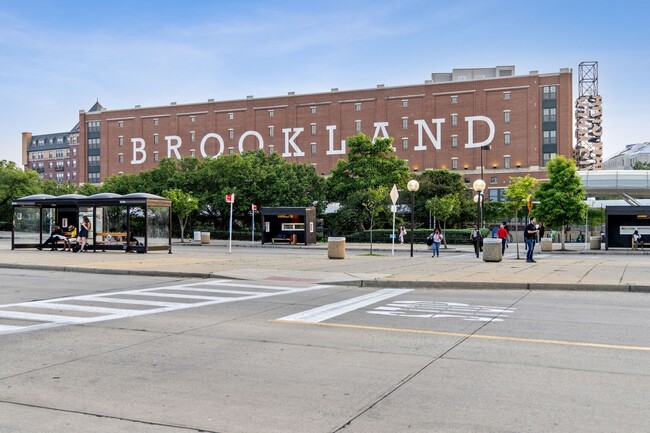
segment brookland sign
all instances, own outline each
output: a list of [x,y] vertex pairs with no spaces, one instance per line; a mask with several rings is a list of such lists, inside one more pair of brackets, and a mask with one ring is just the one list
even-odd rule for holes
[[[470,116],[464,118],[468,125],[468,142],[463,147],[468,148],[477,148],[491,143],[494,137],[495,129],[493,121],[485,116]],[[432,119],[431,123],[435,126],[436,133],[433,134],[428,124],[423,120],[413,120],[418,129],[418,143],[412,150],[419,151],[425,151],[429,143],[436,149],[441,150],[440,140],[442,129],[442,125],[446,119]],[[306,155],[295,141],[305,128],[284,128],[284,148],[283,157],[302,157]],[[212,142],[216,142],[217,150],[213,157],[223,154],[225,146],[223,138],[218,133],[208,133],[202,139],[200,145],[200,155],[205,158],[209,156],[205,147]],[[142,138],[132,138],[133,154],[131,164],[141,164],[147,161],[146,141]],[[182,138],[176,135],[164,136],[167,146],[167,157],[171,158],[182,159],[179,150],[182,146]],[[346,155],[346,141],[342,139],[339,149],[334,146],[334,133],[337,125],[327,125],[326,129],[329,135],[329,145],[326,155]],[[257,140],[259,149],[264,149],[264,140],[261,134],[256,131],[246,131],[239,137],[238,144],[239,153],[244,153],[244,142],[246,138],[253,137]],[[489,129],[488,136],[484,141],[474,143],[474,122],[484,122]],[[375,122],[373,141],[378,137],[388,138],[388,122]],[[425,134],[429,142],[425,143]]]

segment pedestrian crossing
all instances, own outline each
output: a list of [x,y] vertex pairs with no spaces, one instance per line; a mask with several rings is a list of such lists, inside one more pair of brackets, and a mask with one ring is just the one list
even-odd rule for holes
[[203,281],[196,283],[175,285],[161,287],[65,297],[11,304],[0,305],[0,336],[13,333],[34,331],[64,326],[84,324],[187,309],[225,303],[250,300],[321,289],[328,286],[322,285],[313,285],[305,287],[286,287],[275,285],[253,284],[224,279]]

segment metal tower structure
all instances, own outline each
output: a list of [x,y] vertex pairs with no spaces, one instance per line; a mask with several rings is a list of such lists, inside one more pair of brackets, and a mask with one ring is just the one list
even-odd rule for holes
[[579,170],[599,170],[602,166],[603,144],[601,140],[602,134],[602,99],[598,92],[598,62],[593,61],[579,63],[579,96],[576,102],[576,146],[574,150],[574,156]]

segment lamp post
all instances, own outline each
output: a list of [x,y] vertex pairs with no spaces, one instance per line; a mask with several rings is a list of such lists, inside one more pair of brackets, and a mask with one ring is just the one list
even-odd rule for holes
[[483,192],[485,189],[486,183],[481,179],[476,179],[473,184],[473,188],[477,193],[474,199],[477,204],[477,227],[481,228],[482,224],[482,212]]
[[410,256],[413,257],[414,243],[414,204],[415,206],[414,199],[415,193],[419,188],[419,182],[416,180],[410,180],[407,185],[407,189],[411,192],[411,228],[410,241],[411,245]]
[[[484,170],[483,155],[483,151],[486,150],[486,151],[491,149],[491,145],[487,144],[480,147],[480,180],[484,179]],[[483,223],[484,200],[481,200],[480,204],[481,210],[481,218],[478,223],[478,227],[482,229]],[[481,192],[484,191],[485,187],[485,183],[483,183],[484,186]]]

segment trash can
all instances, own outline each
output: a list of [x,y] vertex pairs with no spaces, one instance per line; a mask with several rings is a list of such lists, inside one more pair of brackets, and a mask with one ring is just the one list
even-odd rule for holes
[[204,245],[210,244],[210,232],[201,232],[201,237],[200,235],[201,240],[201,244]]
[[483,260],[487,262],[500,262],[502,259],[502,243],[501,239],[495,238],[483,238]]
[[201,241],[201,231],[194,231],[193,234],[193,240],[199,242]]
[[345,259],[345,249],[346,237],[328,237],[328,259]]
[[540,243],[542,252],[551,252],[552,250],[552,239],[550,238],[545,237],[541,239]]
[[590,239],[590,249],[593,250],[600,250],[601,248],[601,236],[591,236]]

